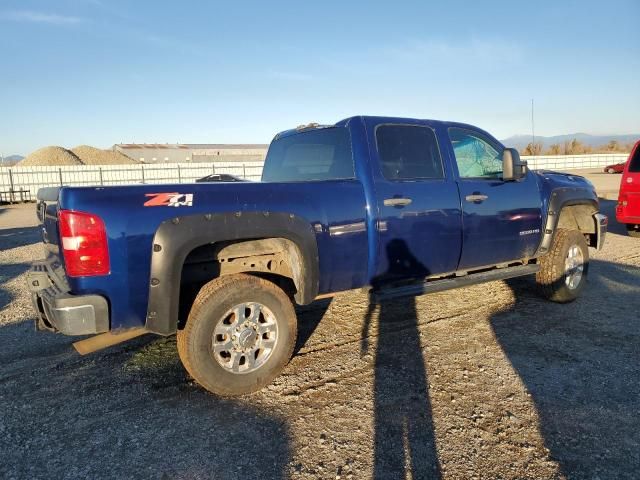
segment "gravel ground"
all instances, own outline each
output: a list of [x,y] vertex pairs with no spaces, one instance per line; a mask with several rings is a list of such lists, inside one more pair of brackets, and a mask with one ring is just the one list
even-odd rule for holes
[[[83,358],[73,352],[71,338],[33,331],[31,309],[23,278],[30,261],[41,254],[32,206],[0,209],[0,478],[332,478],[538,478],[638,478],[640,455],[640,241],[627,237],[615,222],[603,251],[593,255],[588,286],[580,300],[566,306],[549,303],[536,296],[530,279],[493,283],[370,307],[366,294],[351,291],[299,310],[301,332],[297,352],[282,376],[261,392],[244,398],[222,400],[204,392],[188,379],[177,357],[174,338],[145,337]],[[611,215],[613,202],[603,203]]]
[[612,174],[604,173],[603,168],[579,169],[570,171],[578,175],[586,176],[594,185],[600,197],[612,200],[617,200],[622,176],[622,174]]

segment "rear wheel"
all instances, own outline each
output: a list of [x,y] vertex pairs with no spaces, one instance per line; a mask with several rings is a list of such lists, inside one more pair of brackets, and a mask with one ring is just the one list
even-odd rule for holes
[[576,299],[586,284],[589,264],[588,246],[584,237],[581,232],[574,230],[559,229],[555,235],[551,249],[548,254],[541,259],[541,268],[536,275],[536,281],[543,296],[555,302],[562,303],[570,302]]
[[627,224],[627,231],[629,236],[633,237],[640,238],[640,225],[632,224]]
[[211,392],[224,396],[242,395],[256,391],[267,385],[280,373],[291,357],[296,340],[297,322],[292,302],[283,290],[267,280],[244,274],[237,274],[220,277],[206,284],[197,295],[185,326],[177,335],[178,352],[185,369],[199,384]]

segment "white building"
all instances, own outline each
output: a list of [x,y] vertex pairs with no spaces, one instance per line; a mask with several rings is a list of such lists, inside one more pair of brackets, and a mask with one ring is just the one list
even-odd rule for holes
[[116,144],[112,148],[135,160],[147,163],[170,163],[193,162],[230,161],[238,162],[247,161],[263,161],[266,155],[268,145],[260,144]]

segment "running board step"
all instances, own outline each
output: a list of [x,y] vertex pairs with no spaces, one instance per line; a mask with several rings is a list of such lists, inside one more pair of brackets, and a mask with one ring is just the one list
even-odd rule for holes
[[386,288],[376,291],[372,291],[372,296],[375,301],[382,301],[405,296],[412,296],[439,292],[448,290],[492,281],[501,280],[533,274],[540,270],[540,266],[536,264],[530,264],[511,267],[499,268],[494,269],[451,278],[429,280],[422,283],[404,285],[392,288]]

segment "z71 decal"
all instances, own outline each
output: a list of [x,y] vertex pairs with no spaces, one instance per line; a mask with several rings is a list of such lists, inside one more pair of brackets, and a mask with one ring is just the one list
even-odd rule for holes
[[172,207],[189,206],[193,206],[193,193],[184,194],[176,192],[171,192],[167,193],[155,193],[145,194],[146,197],[152,197],[144,203],[144,207],[168,206]]

